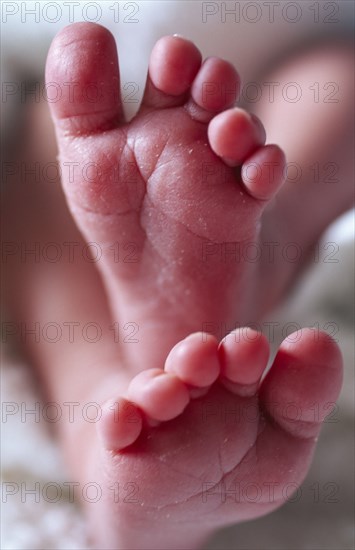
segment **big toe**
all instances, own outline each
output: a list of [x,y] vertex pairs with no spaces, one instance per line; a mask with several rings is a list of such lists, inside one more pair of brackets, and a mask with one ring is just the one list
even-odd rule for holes
[[315,437],[320,430],[322,422],[332,410],[338,397],[342,383],[342,357],[339,348],[333,339],[325,333],[310,329],[303,329],[291,335],[282,343],[274,362],[261,387],[260,397],[269,416],[280,426],[289,433],[298,437]]
[[110,32],[102,26],[92,23],[75,23],[64,28],[57,34],[52,43],[48,54],[46,66],[46,84],[49,104],[59,137],[63,133],[67,136],[86,135],[115,128],[123,119],[120,92],[120,81],[117,52],[114,38]]

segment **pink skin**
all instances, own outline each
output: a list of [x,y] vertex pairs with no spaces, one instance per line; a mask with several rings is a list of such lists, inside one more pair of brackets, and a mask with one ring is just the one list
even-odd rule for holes
[[[87,474],[91,481],[95,480],[103,489],[105,497],[95,508],[91,507],[94,537],[99,548],[149,549],[154,548],[184,549],[198,547],[213,530],[229,523],[252,519],[270,512],[286,502],[282,489],[287,484],[300,485],[307,472],[322,422],[338,396],[342,380],[342,359],[338,347],[329,336],[311,329],[305,329],[289,336],[282,344],[270,370],[260,383],[268,361],[269,347],[265,337],[245,327],[232,333],[219,344],[212,335],[197,333],[178,343],[168,356],[164,370],[152,369],[139,374],[131,381],[124,397],[109,400],[103,407],[104,413],[97,427],[104,448],[93,444],[92,455],[96,458]],[[259,494],[255,502],[248,498],[224,497],[225,491],[252,484],[258,488]],[[113,502],[112,487],[118,479],[120,487],[130,487],[134,498]],[[196,380],[206,391],[202,397],[192,397],[191,388],[197,372],[203,372],[203,381]],[[97,513],[102,520],[97,524]],[[274,488],[270,495],[270,482]]]
[[[201,65],[201,55],[192,43],[178,37],[163,37],[153,49],[141,111],[128,125],[124,122],[119,95],[119,77],[115,41],[104,28],[92,24],[77,24],[61,31],[53,43],[47,63],[47,81],[76,84],[73,98],[65,85],[60,101],[51,104],[63,167],[63,183],[70,208],[86,240],[99,242],[105,257],[98,263],[115,320],[138,323],[140,342],[129,348],[120,344],[121,357],[108,341],[92,349],[91,389],[83,389],[78,400],[104,403],[99,424],[61,425],[69,460],[81,483],[97,481],[104,494],[94,506],[87,506],[94,543],[97,548],[197,548],[215,528],[267,514],[285,501],[281,490],[285,483],[301,483],[307,471],[323,416],[311,419],[315,402],[321,414],[330,410],[326,405],[336,400],[341,384],[341,358],[337,346],[325,335],[306,330],[284,342],[269,372],[261,383],[270,352],[266,338],[248,328],[231,333],[218,345],[215,335],[198,333],[204,323],[232,325],[256,309],[253,300],[257,284],[257,266],[249,263],[226,264],[218,253],[202,259],[202,245],[244,245],[258,240],[262,212],[281,186],[285,156],[276,145],[264,145],[266,135],[258,119],[233,106],[239,92],[240,80],[230,63],[211,57]],[[252,482],[262,490],[257,502],[224,500],[223,487],[227,489]],[[115,242],[122,246],[133,243],[134,262],[113,261],[110,246]],[[69,383],[61,385],[60,394],[66,400],[76,393]],[[113,486],[134,491],[127,496],[113,499]],[[79,164],[72,181],[64,167],[67,162]],[[83,359],[76,376],[87,381],[87,367]],[[101,173],[83,173],[89,162],[97,163]],[[85,99],[88,88],[99,91],[98,101]],[[289,404],[297,404],[297,418],[285,414]],[[279,483],[270,499],[269,483]],[[57,370],[53,366],[52,392],[59,392],[53,381]],[[266,167],[270,163],[276,165],[272,177]],[[77,352],[88,354],[87,346]],[[230,304],[239,304],[237,313]],[[47,367],[42,358],[42,372]]]
[[[234,325],[236,318],[242,322],[253,305],[257,275],[257,264],[247,261],[228,263],[221,261],[220,251],[227,245],[244,247],[259,240],[260,221],[263,210],[282,184],[282,170],[286,159],[277,145],[264,147],[265,133],[260,122],[240,109],[231,107],[237,98],[240,82],[233,67],[222,59],[210,58],[201,65],[201,55],[192,43],[179,37],[164,37],[153,47],[145,93],[138,115],[128,124],[124,121],[119,93],[119,74],[115,42],[111,34],[99,25],[81,23],[67,27],[57,35],[51,47],[47,61],[46,80],[61,85],[62,93],[59,100],[50,104],[56,130],[62,166],[63,184],[70,209],[85,238],[100,245],[104,255],[97,265],[101,271],[114,318],[120,319],[122,324],[135,323],[139,331],[139,344],[125,347],[126,359],[134,369],[143,354],[148,368],[162,365],[171,347],[190,333],[201,330],[206,323]],[[268,176],[263,163],[276,161],[279,167],[272,179]],[[113,243],[120,246],[121,259],[114,258]],[[223,280],[223,293],[215,300],[216,287]],[[261,174],[253,174],[253,165],[262,161]],[[88,97],[88,90],[97,90],[97,102]],[[74,175],[69,172],[67,163],[75,163]],[[73,96],[67,82],[75,83]],[[242,177],[235,170],[234,166],[241,166]],[[97,163],[95,168],[88,169],[89,163]],[[231,306],[238,303],[237,313]],[[164,343],[159,337],[164,331]]]
[[[212,245],[244,238],[254,239],[259,213],[281,184],[281,169],[270,179],[268,172],[253,172],[256,163],[278,159],[281,167],[284,157],[278,146],[264,146],[259,123],[238,108],[219,113],[233,105],[231,90],[238,94],[239,80],[230,64],[210,57],[199,71],[200,55],[190,42],[172,37],[163,38],[153,50],[143,109],[131,125],[123,125],[121,105],[112,91],[118,89],[115,46],[109,34],[99,26],[78,24],[62,31],[52,46],[47,78],[67,83],[75,79],[75,97],[53,104],[62,159],[82,163],[99,158],[107,169],[100,181],[66,181],[69,203],[84,233],[91,240],[107,243],[108,222],[114,226],[114,242],[140,242],[136,220],[117,220],[143,196],[151,199],[145,221],[152,247],[157,242],[166,260],[162,271],[160,255],[140,251],[139,263],[102,262],[94,265],[77,258],[73,264],[19,263],[13,256],[10,287],[17,318],[25,323],[78,320],[82,326],[94,320],[104,329],[102,339],[90,345],[78,337],[70,344],[63,339],[53,344],[29,339],[25,345],[45,384],[48,398],[58,402],[103,403],[101,421],[96,425],[77,417],[74,423],[64,417],[58,428],[73,476],[80,484],[96,481],[102,489],[102,498],[95,504],[85,502],[95,548],[197,548],[216,527],[266,514],[283,503],[282,488],[286,482],[300,484],[307,471],[321,422],[335,400],[341,384],[341,356],[335,343],[328,336],[309,330],[289,337],[282,345],[272,367],[261,383],[270,350],[264,337],[247,328],[230,333],[219,345],[214,335],[196,333],[202,321],[229,322],[236,297],[241,310],[232,319],[241,322],[244,309],[255,314],[246,291],[253,295],[253,269],[244,265],[230,271],[217,257],[207,265],[196,261],[197,237],[185,229],[187,223],[206,232]],[[81,241],[61,204],[58,186],[25,185],[15,176],[7,190],[13,192],[12,208],[6,213],[19,224],[14,241]],[[126,314],[118,320],[153,320],[149,337],[126,362],[120,345],[113,342],[107,303],[95,265],[100,266],[114,311]],[[46,125],[38,142],[38,111],[34,115],[36,132],[26,160],[45,163],[54,157],[46,154],[48,129]],[[257,500],[225,498],[225,491],[253,483],[262,490]],[[146,193],[145,179],[151,170],[156,144],[159,155],[162,142],[166,145],[162,161],[170,163],[163,179],[164,162]],[[80,92],[100,74],[101,102],[85,101]],[[238,168],[240,176],[230,167],[240,161],[240,151],[248,151],[254,140],[254,149]],[[106,174],[120,155],[125,161],[110,179]],[[201,159],[207,160],[208,176],[205,186],[201,180]],[[269,283],[258,290],[267,297],[279,287]],[[244,124],[242,139],[231,139],[233,132]],[[127,135],[135,148],[134,155],[124,148]],[[178,195],[188,191],[192,207]],[[201,93],[205,81],[215,93]],[[142,161],[138,178],[136,171],[138,156]],[[269,484],[278,483],[271,498]],[[168,60],[174,70],[159,65]],[[271,277],[281,271],[273,265]],[[120,294],[120,305],[115,304],[115,294]],[[192,330],[194,334],[177,343]]]

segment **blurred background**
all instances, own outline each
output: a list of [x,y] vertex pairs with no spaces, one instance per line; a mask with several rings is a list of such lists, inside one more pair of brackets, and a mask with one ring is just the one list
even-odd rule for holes
[[[329,43],[353,36],[354,3],[349,1],[250,2],[150,1],[136,2],[107,0],[98,2],[1,2],[2,84],[1,121],[3,168],[9,159],[21,163],[23,151],[27,161],[41,162],[42,158],[55,158],[55,147],[52,130],[46,119],[45,90],[43,84],[46,55],[55,33],[67,24],[78,21],[97,22],[109,28],[116,38],[120,57],[121,84],[126,114],[130,118],[138,108],[144,85],[150,51],[156,40],[163,35],[177,33],[194,41],[205,56],[215,55],[226,58],[237,67],[242,79],[242,104],[248,104],[247,83],[258,83],[269,67],[317,42]],[[336,262],[326,262],[326,250],[320,245],[320,259],[306,270],[287,302],[270,317],[275,327],[274,348],[283,340],[285,324],[291,320],[300,326],[316,326],[334,333],[343,351],[345,363],[345,382],[338,406],[325,424],[310,473],[294,500],[270,516],[223,530],[210,543],[208,549],[263,550],[345,550],[354,548],[354,395],[353,390],[354,350],[354,215],[349,202],[349,211],[333,224],[322,237],[322,243],[337,243]],[[30,416],[23,423],[17,414],[2,423],[3,442],[1,475],[8,491],[2,505],[3,527],[1,547],[5,549],[88,549],[84,522],[80,512],[63,485],[70,477],[63,464],[57,445],[43,423]],[[2,398],[4,402],[23,404],[29,408],[40,400],[35,379],[17,350],[6,344],[2,363]],[[32,489],[53,482],[62,488],[61,498],[22,498],[21,484]],[[7,208],[7,181],[2,170],[3,209]],[[11,221],[16,218],[16,211],[5,217],[7,234],[11,234]],[[31,194],[29,189],[19,201],[26,202]],[[47,151],[43,151],[48,131]]]

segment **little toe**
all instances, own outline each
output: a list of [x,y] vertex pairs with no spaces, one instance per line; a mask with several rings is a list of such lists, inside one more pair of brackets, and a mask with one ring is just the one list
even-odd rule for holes
[[142,107],[149,107],[160,108],[177,106],[181,105],[185,102],[187,93],[201,65],[201,54],[197,48],[192,42],[177,35],[172,36],[166,36],[158,40],[153,48],[150,59],[147,81],[142,103]]
[[181,414],[186,407],[190,400],[189,392],[186,386],[178,377],[171,373],[167,373],[160,369],[150,369],[142,372],[133,378],[128,388],[128,398],[138,405],[147,416],[154,420],[161,421],[171,420]]
[[192,117],[196,120],[207,123],[218,113],[234,105],[239,96],[240,90],[240,78],[233,65],[225,60],[215,57],[210,57],[205,60],[194,81],[191,88],[191,99],[186,103],[186,108]]
[[219,348],[219,352],[221,367],[221,381],[230,391],[241,396],[252,396],[257,392],[261,377],[266,368],[270,352],[269,347],[269,343],[264,335],[248,327],[243,327],[232,332],[225,337],[220,344]]
[[266,145],[256,150],[243,164],[241,172],[241,177],[244,184],[250,195],[261,200],[270,200],[283,184],[285,179],[285,174],[286,160],[284,152],[276,145]]
[[324,418],[332,411],[341,388],[342,382],[342,358],[340,350],[334,340],[328,334],[312,329],[303,329],[290,335],[282,344],[271,368],[262,384],[260,392],[260,398],[267,413],[279,426],[293,436],[304,438],[313,438],[317,436]]
[[172,349],[167,358],[165,365],[165,371],[176,374],[182,381],[196,388],[207,388],[216,381],[220,373],[220,365],[218,355],[218,343],[215,337],[209,334],[200,332],[192,334],[180,342]]
[[76,23],[66,27],[57,34],[52,43],[48,55],[46,66],[46,85],[49,106],[59,135],[71,136],[88,135],[115,128],[123,121],[123,114],[120,93],[120,81],[117,52],[115,41],[111,33],[102,26],[92,23]]
[[118,451],[132,444],[139,437],[142,427],[142,417],[140,412],[135,404],[122,397],[116,400],[110,400],[105,403],[102,408],[102,414],[97,426],[99,436],[105,448],[111,451]]
[[239,108],[233,108],[216,115],[211,121],[208,128],[208,136],[211,148],[224,162],[230,166],[239,166],[265,142],[266,136],[265,131],[260,121],[254,116]]

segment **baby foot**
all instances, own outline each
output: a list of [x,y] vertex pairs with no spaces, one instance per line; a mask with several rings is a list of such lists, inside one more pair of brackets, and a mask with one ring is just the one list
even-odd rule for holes
[[161,366],[172,346],[189,333],[201,330],[209,323],[224,324],[232,329],[253,307],[258,266],[255,260],[255,245],[258,241],[261,215],[265,207],[281,185],[284,160],[283,152],[275,145],[264,146],[265,132],[257,118],[234,106],[240,83],[237,73],[229,63],[217,58],[208,58],[201,66],[201,54],[192,43],[178,36],[170,36],[160,39],[153,48],[142,105],[136,117],[129,124],[124,120],[119,89],[119,73],[115,41],[107,30],[95,24],[79,23],[67,27],[56,36],[49,53],[46,74],[47,84],[54,83],[60,91],[50,105],[57,133],[64,189],[73,215],[87,240],[95,245],[95,254],[102,255],[97,263],[101,271],[114,315],[123,324],[136,323],[138,332],[136,345],[126,346],[133,364],[139,364],[143,354],[147,367]]
[[[337,398],[342,382],[342,359],[338,347],[328,335],[307,328],[291,335],[281,345],[271,368],[260,383],[268,361],[269,347],[264,336],[250,329],[240,329],[229,334],[219,345],[212,335],[196,333],[177,344],[169,354],[163,370],[155,369],[142,372],[132,380],[124,397],[107,401],[98,429],[102,444],[97,455],[97,443],[91,446],[97,461],[91,480],[96,479],[101,484],[105,497],[98,506],[90,508],[95,515],[96,536],[100,548],[119,548],[118,540],[123,548],[196,548],[215,529],[227,524],[252,519],[270,512],[284,503],[301,484],[308,470],[322,422]],[[114,487],[121,488],[114,499]]]

